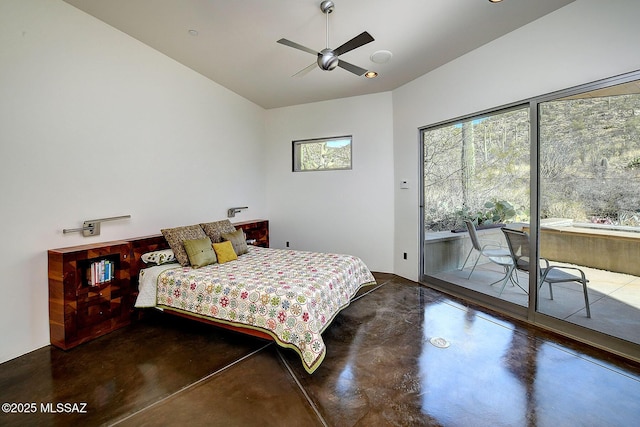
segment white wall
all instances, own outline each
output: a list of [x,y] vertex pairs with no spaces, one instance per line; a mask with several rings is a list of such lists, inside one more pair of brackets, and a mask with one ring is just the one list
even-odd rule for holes
[[[1,0],[0,5],[0,220],[0,294],[3,308],[0,312],[0,363],[49,343],[48,316],[47,249],[160,233],[160,228],[225,218],[228,206],[250,206],[238,216],[238,220],[267,217],[265,198],[264,110],[118,31],[59,0]],[[131,213],[132,219],[102,224],[102,235],[85,239],[78,234],[62,235],[62,229],[80,227],[83,220]]]
[[[267,166],[267,197],[270,215],[270,241],[272,247],[284,247],[287,240],[293,249],[348,253],[358,256],[374,271],[389,272],[393,271],[393,173],[392,114],[391,93],[386,93],[341,99],[270,110],[266,112],[266,121],[268,149]],[[352,170],[344,171],[292,172],[292,141],[297,140],[337,136],[352,135]]]
[[[393,92],[394,161],[395,181],[404,178],[417,183],[420,178],[418,128],[435,123],[620,74],[640,69],[639,41],[640,37],[640,0],[578,0],[561,9],[451,62],[440,68],[417,79]],[[410,190],[395,193],[395,256],[394,273],[415,280],[419,273],[419,189],[417,184]],[[409,260],[405,261],[400,256],[402,252],[409,252]]]

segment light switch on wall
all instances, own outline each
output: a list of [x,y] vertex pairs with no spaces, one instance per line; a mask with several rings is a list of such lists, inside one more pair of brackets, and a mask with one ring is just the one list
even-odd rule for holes
[[403,189],[409,189],[409,184],[408,180],[401,180],[400,184],[400,188]]

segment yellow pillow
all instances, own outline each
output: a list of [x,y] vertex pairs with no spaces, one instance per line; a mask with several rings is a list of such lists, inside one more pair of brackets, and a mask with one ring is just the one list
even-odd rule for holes
[[220,264],[237,259],[237,255],[234,250],[231,241],[225,241],[220,243],[213,243],[213,248],[216,254],[218,262]]

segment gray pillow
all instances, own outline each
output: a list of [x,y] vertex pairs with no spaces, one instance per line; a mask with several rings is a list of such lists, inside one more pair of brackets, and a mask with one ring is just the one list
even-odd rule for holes
[[230,241],[231,242],[235,252],[238,256],[247,253],[248,249],[244,232],[241,228],[231,233],[222,233],[222,239],[226,241]]
[[236,229],[227,218],[226,220],[222,220],[213,222],[200,224],[206,235],[211,239],[212,243],[218,243],[222,241],[222,233],[233,233]]
[[183,242],[186,240],[200,239],[208,236],[199,225],[192,225],[190,226],[186,226],[167,229],[162,229],[161,231],[175,255],[176,259],[180,264],[182,266],[189,266],[190,264],[188,256],[184,248]]

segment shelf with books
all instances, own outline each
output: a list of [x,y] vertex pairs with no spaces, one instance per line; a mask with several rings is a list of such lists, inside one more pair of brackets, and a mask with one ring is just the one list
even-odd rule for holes
[[82,271],[84,271],[84,276],[81,285],[91,287],[98,286],[105,283],[114,281],[119,262],[119,254],[115,254],[104,258],[85,260],[83,263]]
[[48,250],[49,266],[49,311],[51,344],[64,349],[71,348],[96,337],[105,334],[130,323],[133,302],[131,292],[129,263],[131,247],[127,241],[117,241]]

